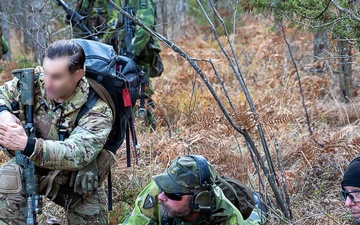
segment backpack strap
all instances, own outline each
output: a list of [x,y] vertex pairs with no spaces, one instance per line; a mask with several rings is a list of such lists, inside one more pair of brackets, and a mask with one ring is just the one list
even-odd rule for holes
[[77,126],[80,119],[89,111],[91,110],[96,103],[99,98],[99,95],[91,88],[90,87],[88,97],[86,102],[81,108],[77,116],[75,121],[74,126],[75,127]]
[[79,121],[90,109],[94,107],[95,104],[99,98],[106,102],[108,104],[112,111],[113,117],[113,123],[115,122],[116,112],[115,105],[111,97],[104,87],[104,86],[98,83],[94,80],[88,77],[87,78],[88,82],[90,86],[88,97],[87,101],[86,102],[82,107],[79,112],[76,118],[74,126],[76,127],[77,126]]

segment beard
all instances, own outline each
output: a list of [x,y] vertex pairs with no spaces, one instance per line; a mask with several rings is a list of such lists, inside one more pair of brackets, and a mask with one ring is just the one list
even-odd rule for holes
[[185,205],[180,209],[176,211],[175,211],[170,207],[162,202],[160,204],[160,212],[162,217],[168,219],[177,217],[179,218],[188,216],[192,212],[191,203],[191,198],[189,198],[189,202],[188,200]]

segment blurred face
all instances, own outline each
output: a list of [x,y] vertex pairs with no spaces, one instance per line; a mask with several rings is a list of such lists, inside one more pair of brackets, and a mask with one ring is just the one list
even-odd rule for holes
[[360,219],[360,187],[346,186],[344,188],[345,191],[351,192],[353,193],[348,193],[345,200],[345,207],[348,207],[351,211],[352,215],[356,221]]
[[60,103],[64,101],[71,96],[75,89],[79,80],[83,77],[84,71],[82,70],[78,70],[71,74],[68,68],[68,65],[70,58],[68,57],[57,58],[53,60],[49,58],[45,57],[43,65],[44,71],[44,81],[46,93],[47,98],[56,102]]
[[185,217],[189,216],[192,212],[191,204],[192,196],[193,195],[186,195],[182,196],[181,200],[173,200],[167,197],[164,193],[165,192],[161,192],[158,197],[158,198],[160,205],[160,212],[163,218],[170,218],[179,217],[177,218]]

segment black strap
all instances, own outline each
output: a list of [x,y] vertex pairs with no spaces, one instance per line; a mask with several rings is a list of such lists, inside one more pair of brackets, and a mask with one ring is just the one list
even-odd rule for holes
[[144,114],[140,116],[145,116],[145,87],[145,82],[146,84],[145,79],[146,79],[145,77],[145,73],[146,72],[142,71],[140,76],[141,80],[141,84],[140,97],[140,102],[139,113],[143,113]]
[[112,186],[111,171],[111,167],[110,170],[108,174],[108,210],[111,211],[112,211],[113,207],[112,209],[113,204],[112,199]]
[[[131,114],[131,115],[128,121],[127,120],[126,133],[126,151],[127,163],[127,167],[131,167],[131,155],[130,138],[130,134],[132,138],[133,149],[134,147],[135,164],[138,165],[138,161],[137,146],[138,145],[137,138],[135,130],[134,121],[134,117],[132,113]],[[130,111],[132,112],[132,108]]]
[[131,167],[131,153],[130,149],[131,151],[130,144],[130,126],[129,128],[130,124],[128,123],[127,122],[126,131],[126,151],[127,163],[127,167]]
[[88,97],[86,102],[81,108],[77,116],[75,121],[74,126],[75,127],[77,126],[80,119],[89,111],[93,108],[99,98],[99,97],[95,91],[90,87]]
[[138,165],[138,161],[137,146],[138,145],[136,133],[135,131],[134,120],[133,114],[131,114],[131,117],[129,119],[130,129],[132,137],[133,146],[134,150],[135,162],[136,165]]
[[192,158],[196,161],[196,162],[198,166],[199,177],[200,185],[202,185],[206,182],[208,185],[213,183],[210,178],[211,176],[208,163],[206,159],[203,156],[199,155],[187,155]]

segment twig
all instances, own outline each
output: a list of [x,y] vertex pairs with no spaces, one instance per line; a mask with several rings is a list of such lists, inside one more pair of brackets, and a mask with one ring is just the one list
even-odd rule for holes
[[291,47],[285,35],[284,28],[284,27],[281,21],[280,24],[280,26],[281,30],[277,28],[280,34],[283,38],[288,49],[290,57],[295,69],[299,86],[300,94],[302,101],[302,105],[304,110],[308,128],[309,133],[310,133],[311,136],[313,133],[307,109],[305,102],[304,94],[303,92],[301,80],[298,68],[292,53]]
[[360,22],[360,17],[356,15],[353,11],[342,7],[334,0],[331,0],[331,1],[336,8],[341,11],[345,13],[351,17],[351,18],[357,22]]
[[258,119],[256,110],[249,92],[248,90],[241,72],[240,66],[239,64],[228,34],[227,29],[223,20],[213,5],[211,4],[217,18],[222,24],[234,59],[236,65],[236,69],[233,61],[225,50],[217,34],[216,28],[210,19],[200,1],[196,0],[213,31],[214,36],[221,50],[228,60],[229,64],[233,71],[241,86],[251,109],[254,117],[257,122],[257,127],[261,141],[265,154],[267,162],[271,172],[266,168],[256,147],[248,132],[244,132],[243,135],[245,139],[248,143],[251,148],[254,152],[264,172],[275,195],[276,200],[279,207],[286,217],[288,217],[288,213],[285,207],[284,202],[276,186],[280,185],[275,172],[267,145],[263,130],[261,125]]
[[280,153],[277,140],[274,137],[274,143],[276,151],[277,157],[277,159],[279,167],[281,173],[283,188],[285,196],[287,206],[289,213],[289,219],[292,219],[293,217],[292,211],[291,208],[290,199],[288,190],[287,186],[284,172],[284,168],[283,168],[281,160]]
[[222,79],[221,79],[220,75],[213,62],[211,59],[205,60],[207,59],[193,59],[196,61],[200,61],[209,63],[212,67],[214,71],[216,77],[220,83],[221,85],[228,102],[229,102],[230,106],[231,107],[234,112],[235,110],[235,108],[232,101],[231,100],[229,94],[225,85]]
[[233,69],[234,73],[240,84],[246,97],[248,103],[253,114],[254,118],[257,122],[257,128],[267,161],[269,167],[272,175],[273,175],[278,186],[279,186],[279,182],[275,172],[274,168],[268,148],[263,130],[260,121],[258,120],[257,111],[255,107],[242,74],[239,63],[232,44],[229,38],[229,34],[224,21],[214,6],[210,1],[212,9],[214,10],[216,17],[221,23],[227,38],[228,44],[230,45],[231,53],[233,57],[236,64],[236,70],[232,59],[228,55],[219,39],[215,28],[210,19],[207,15],[204,9],[199,0],[197,1],[201,8],[205,17],[212,28],[215,37],[222,51],[227,57],[229,63]]
[[185,58],[200,76],[212,95],[219,106],[222,112],[232,127],[238,132],[242,134],[246,131],[241,128],[242,127],[237,126],[231,118],[229,114],[224,106],[213,88],[205,75],[202,71],[196,64],[194,60],[184,51],[181,49],[175,44],[160,34],[154,31],[143,24],[141,22],[138,18],[129,14],[120,7],[115,4],[112,0],[107,0],[109,4],[113,6],[116,10],[127,17],[149,33],[157,38],[167,46],[184,58]]

